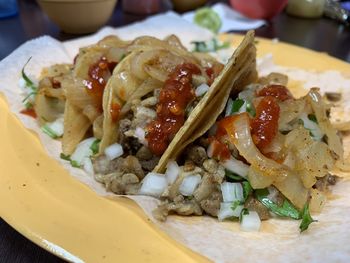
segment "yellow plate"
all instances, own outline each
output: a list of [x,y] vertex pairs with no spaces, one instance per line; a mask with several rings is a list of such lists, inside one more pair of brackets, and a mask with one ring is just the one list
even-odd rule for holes
[[[0,184],[0,216],[18,231],[37,244],[53,253],[70,261],[107,262],[208,262],[208,260],[176,242],[160,231],[149,221],[140,208],[131,201],[124,198],[112,200],[99,196],[87,187],[73,178],[54,160],[48,157],[35,134],[24,128],[17,118],[10,112],[4,99],[0,97],[0,165],[1,169]],[[297,67],[305,69],[326,70],[331,69],[338,70],[346,74],[350,73],[350,65],[327,55],[284,43],[273,43],[269,40],[258,39],[257,47],[259,56],[269,53],[273,53],[275,62],[280,65]],[[237,45],[243,37],[235,35],[233,44]]]

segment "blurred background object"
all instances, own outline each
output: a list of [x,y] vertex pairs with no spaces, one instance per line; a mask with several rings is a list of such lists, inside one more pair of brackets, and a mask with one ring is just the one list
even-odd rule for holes
[[104,25],[105,25],[113,13],[117,0],[53,0],[37,0],[41,8],[55,24],[59,26],[61,30],[67,33],[78,34],[84,34],[94,32]]
[[281,12],[286,5],[288,1],[289,0],[230,0],[230,3],[234,9],[238,11],[244,15],[250,18],[259,19],[270,19],[277,15],[277,14]]
[[182,12],[184,12],[195,9],[206,4],[207,1],[205,0],[172,0],[173,6],[175,11]]
[[17,2],[17,0],[0,0],[0,18],[4,18],[9,17],[16,15],[17,15],[18,11]]
[[288,5],[286,10],[288,14],[289,14],[301,17],[312,18],[317,18],[322,16],[323,14],[324,7],[325,3],[325,0],[289,0]]
[[154,14],[158,12],[159,12],[161,4],[161,0],[123,0],[122,3],[123,11],[126,12],[133,14],[142,15]]
[[[324,15],[328,17],[339,21],[345,24],[346,25],[350,25],[350,2],[339,3],[339,2],[332,0],[326,0],[326,2],[324,8]],[[348,6],[348,9],[345,8]]]

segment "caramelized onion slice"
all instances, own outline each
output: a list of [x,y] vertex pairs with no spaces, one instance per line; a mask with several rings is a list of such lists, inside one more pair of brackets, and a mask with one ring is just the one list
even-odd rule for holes
[[327,116],[326,112],[326,108],[321,96],[317,88],[312,88],[308,94],[307,99],[311,105],[314,112],[320,128],[327,136],[327,142],[330,149],[334,154],[335,159],[343,159],[343,149],[342,144],[340,138],[337,134],[337,132],[332,126]]
[[234,116],[237,116],[233,120],[224,127],[229,136],[231,142],[235,145],[239,152],[254,168],[265,176],[271,176],[275,177],[273,185],[297,207],[301,209],[307,201],[308,193],[308,189],[305,188],[299,176],[288,168],[287,166],[280,164],[264,156],[257,148],[253,142],[250,131],[249,118],[247,113],[242,113]]

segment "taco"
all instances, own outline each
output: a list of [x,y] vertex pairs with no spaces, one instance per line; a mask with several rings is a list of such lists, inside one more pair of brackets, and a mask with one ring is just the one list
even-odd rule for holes
[[122,59],[126,52],[125,50],[127,43],[114,36],[109,36],[100,41],[95,45],[80,49],[78,54],[75,58],[73,64],[57,64],[43,70],[33,103],[33,106],[39,122],[43,127],[43,131],[47,133],[52,137],[62,137],[62,150],[65,155],[69,155],[73,153],[77,146],[85,137],[91,126],[94,131],[94,135],[99,138],[99,130],[102,123],[102,100],[104,89],[115,67]]
[[[104,102],[104,135],[101,141],[100,147],[104,152],[92,160],[93,165],[97,180],[106,185],[107,189],[119,194],[138,194],[141,181],[149,171],[155,173],[163,171],[169,159],[174,157],[185,146],[190,134],[195,130],[205,132],[198,121],[210,102],[230,93],[235,83],[242,82],[244,78],[255,78],[257,74],[255,68],[255,48],[251,31],[220,74],[217,69],[221,68],[220,64],[210,57],[197,54],[186,53],[184,48],[179,48],[180,42],[172,37],[172,44],[162,42],[151,37],[136,39],[131,46],[132,51],[115,70],[105,93]],[[131,86],[133,91],[130,96],[125,96]],[[148,42],[152,42],[152,50],[144,43]],[[116,108],[118,112],[117,117],[112,114]]]
[[[295,99],[287,88],[288,76],[276,73],[271,74],[247,85],[237,94],[221,97],[224,101],[213,102],[206,106],[209,108],[206,118],[213,118],[215,123],[202,137],[194,133],[188,142],[192,142],[178,159],[180,165],[174,160],[168,163],[165,175],[172,182],[162,194],[163,203],[153,212],[156,218],[163,221],[171,213],[183,215],[197,215],[208,214],[222,220],[236,218],[240,220],[242,229],[248,231],[259,230],[261,222],[275,216],[301,220],[300,230],[304,232],[313,221],[310,212],[320,212],[325,204],[329,188],[339,180],[334,173],[337,167],[343,167],[343,146],[337,131],[331,124],[329,119],[330,105],[325,103],[317,88],[312,88],[306,96]],[[226,105],[224,110],[218,113],[213,111],[222,104]],[[140,192],[145,191],[143,185]]]

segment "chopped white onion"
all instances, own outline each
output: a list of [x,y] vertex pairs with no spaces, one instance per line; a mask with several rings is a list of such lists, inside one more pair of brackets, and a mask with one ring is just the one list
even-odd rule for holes
[[231,172],[243,177],[246,178],[248,173],[249,167],[250,166],[246,164],[241,161],[232,157],[222,162],[221,161],[222,166]]
[[55,121],[45,124],[58,136],[56,137],[61,137],[63,135],[64,131],[64,121],[63,117],[59,117],[61,118],[57,118]]
[[145,130],[139,127],[138,126],[135,130],[134,135],[139,141],[141,143],[145,145],[146,143],[147,145],[147,142],[145,138]]
[[205,83],[203,83],[197,87],[195,91],[195,93],[196,97],[200,97],[204,95],[204,94],[208,92],[209,88],[209,86]]
[[146,176],[142,181],[142,185],[139,191],[139,194],[144,195],[148,195],[156,197],[159,197],[165,190],[168,184],[167,181],[166,177],[162,174],[150,172]]
[[107,147],[104,151],[105,154],[109,160],[112,160],[123,155],[123,149],[121,145],[117,143],[115,143]]
[[142,115],[150,119],[152,119],[156,118],[157,114],[155,110],[145,107],[141,106],[138,106],[137,108],[136,117],[137,117]]
[[261,225],[261,221],[257,212],[253,211],[249,211],[249,214],[246,214],[242,213],[242,216],[240,225],[240,229],[243,231],[252,232],[259,231]]
[[191,196],[200,183],[201,181],[201,176],[198,174],[194,175],[190,175],[184,178],[179,188],[179,191],[182,195],[187,196]]
[[180,173],[180,169],[176,161],[169,161],[167,165],[166,173],[165,174],[168,184],[172,184],[177,178]]
[[234,217],[239,217],[242,210],[244,208],[243,205],[238,205],[235,209],[235,210],[232,209],[233,203],[229,202],[229,203],[222,202],[220,205],[220,209],[218,215],[218,220],[221,221],[222,221],[227,218]]
[[223,198],[223,201],[226,202],[242,201],[244,200],[243,193],[243,188],[241,184],[242,183],[235,183],[225,182],[221,184],[221,190]]
[[323,138],[324,134],[319,127],[317,123],[314,122],[309,119],[306,113],[302,113],[299,118],[302,120],[305,128],[310,131],[314,140],[319,141]]
[[90,157],[93,153],[93,152],[90,148],[93,143],[96,139],[95,137],[90,137],[80,142],[77,146],[74,152],[71,156],[71,161],[73,161],[79,166],[83,164],[83,160],[87,157]]
[[55,120],[56,121],[46,123],[46,124],[41,127],[41,130],[52,138],[55,139],[61,137],[63,137],[62,136],[64,132],[64,121],[63,117],[60,117]]
[[91,159],[89,157],[85,157],[87,158],[84,158],[83,163],[83,168],[89,175],[93,175],[94,173],[93,165]]

